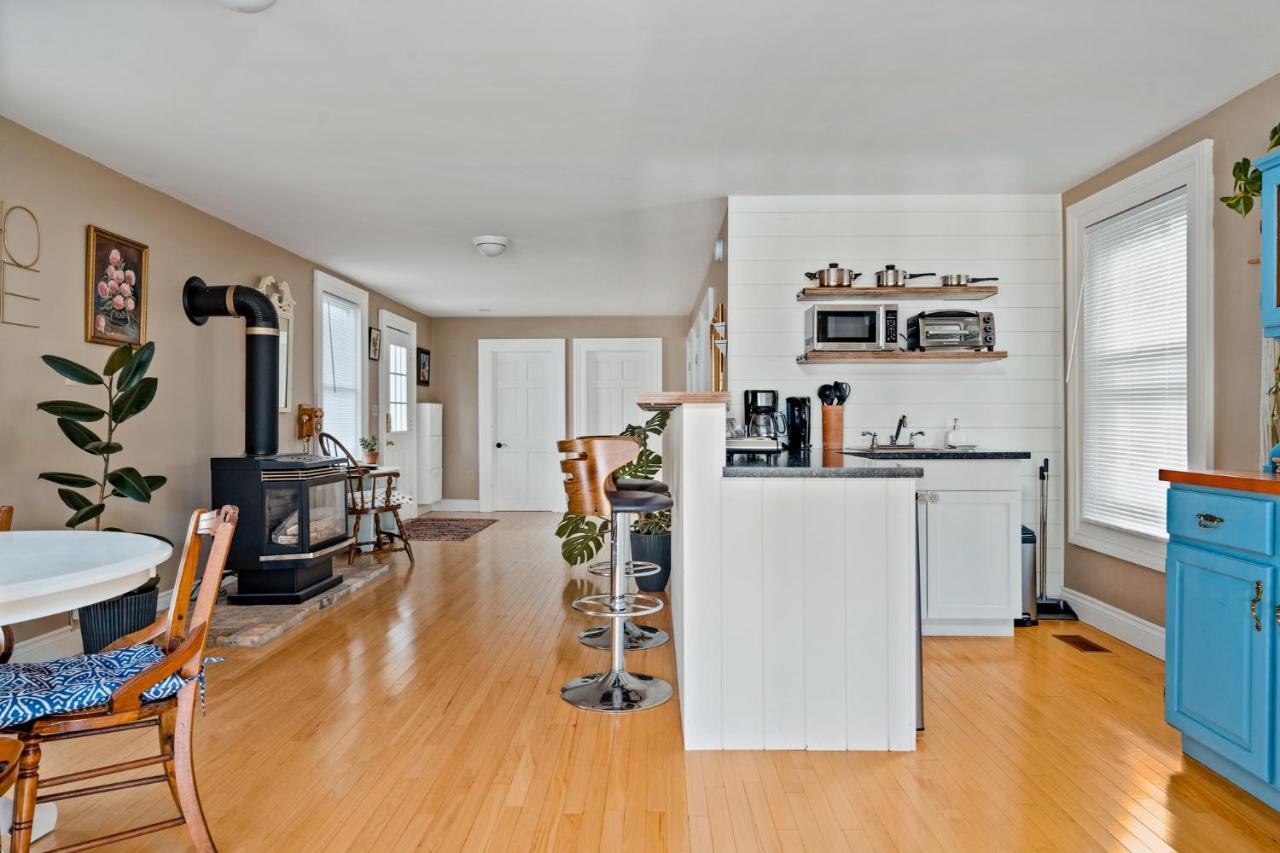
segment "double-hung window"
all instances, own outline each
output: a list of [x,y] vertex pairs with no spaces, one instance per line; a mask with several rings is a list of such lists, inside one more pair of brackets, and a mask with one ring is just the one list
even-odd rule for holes
[[1070,542],[1160,570],[1164,561],[1166,485],[1158,479],[1159,470],[1206,466],[1211,445],[1212,416],[1211,219],[1212,215],[1211,147],[1206,141],[1068,208],[1068,281],[1073,311],[1069,361],[1070,450]]
[[316,271],[315,336],[316,399],[324,414],[323,429],[334,436],[353,454],[359,454],[358,440],[363,434],[363,415],[366,397],[366,375],[364,353],[364,334],[367,312],[367,293],[361,289],[321,272]]

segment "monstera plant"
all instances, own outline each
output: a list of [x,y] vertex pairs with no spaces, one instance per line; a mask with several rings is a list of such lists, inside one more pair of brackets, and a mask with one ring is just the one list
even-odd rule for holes
[[[605,538],[610,532],[610,519],[596,520],[566,512],[555,533],[562,541],[562,556],[571,565],[579,565],[592,559],[603,547]],[[641,441],[641,449],[636,459],[619,470],[616,475],[621,478],[651,479],[662,469],[662,456],[648,447],[650,438],[661,435],[666,429],[670,416],[669,410],[655,413],[643,425],[628,425],[621,434],[637,438]],[[636,524],[644,523],[646,532],[658,532],[657,527],[670,531],[670,513],[653,513],[640,516]]]
[[[108,500],[117,497],[147,503],[155,492],[167,482],[164,476],[143,474],[131,466],[112,467],[112,457],[124,451],[117,434],[120,426],[145,410],[157,395],[158,380],[145,376],[156,351],[152,342],[135,350],[127,344],[112,351],[101,374],[76,362],[53,355],[45,355],[41,359],[59,375],[77,384],[102,388],[105,393],[105,407],[69,400],[53,400],[39,403],[37,408],[55,417],[57,426],[72,444],[91,457],[95,469],[93,475],[69,472],[43,472],[38,478],[57,485],[59,498],[73,512],[65,523],[65,527],[76,528],[91,521],[95,530],[119,530],[101,525]],[[87,426],[100,423],[101,427]]]

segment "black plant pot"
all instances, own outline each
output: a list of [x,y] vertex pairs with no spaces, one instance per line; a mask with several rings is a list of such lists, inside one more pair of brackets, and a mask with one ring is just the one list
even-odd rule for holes
[[631,532],[632,559],[650,562],[660,565],[661,571],[655,574],[636,578],[636,583],[640,590],[646,592],[660,592],[665,589],[669,581],[671,566],[671,533],[643,534]]
[[157,585],[148,585],[120,596],[79,609],[80,630],[85,654],[96,653],[125,635],[145,628],[156,620],[159,591]]

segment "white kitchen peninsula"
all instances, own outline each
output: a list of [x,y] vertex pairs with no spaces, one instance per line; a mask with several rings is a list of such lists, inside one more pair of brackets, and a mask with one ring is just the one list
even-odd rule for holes
[[724,436],[727,394],[641,394],[641,408],[674,410],[664,440],[665,475],[675,499],[670,593],[684,742],[687,749],[915,750],[917,715],[917,598],[914,521],[918,467],[846,456],[774,457],[772,462],[726,466]]

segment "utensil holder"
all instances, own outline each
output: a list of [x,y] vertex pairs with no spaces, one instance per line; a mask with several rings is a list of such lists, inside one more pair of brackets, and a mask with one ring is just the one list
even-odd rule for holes
[[822,407],[823,443],[824,450],[843,450],[844,420],[844,407],[839,405],[824,405]]

